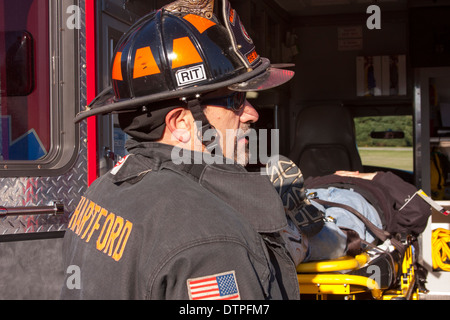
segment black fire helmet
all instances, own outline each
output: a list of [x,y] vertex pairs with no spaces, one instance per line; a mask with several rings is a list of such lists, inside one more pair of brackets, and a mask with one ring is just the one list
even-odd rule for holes
[[123,35],[115,49],[111,70],[111,78],[112,86],[100,93],[87,108],[76,116],[75,123],[90,116],[110,113],[136,110],[145,106],[158,109],[158,102],[176,99],[184,101],[200,98],[202,94],[226,87],[235,91],[257,91],[269,89],[285,83],[293,77],[293,71],[272,67],[269,60],[258,55],[252,40],[246,31],[237,13],[231,6],[228,0],[179,0],[145,16],[133,25],[128,32]]

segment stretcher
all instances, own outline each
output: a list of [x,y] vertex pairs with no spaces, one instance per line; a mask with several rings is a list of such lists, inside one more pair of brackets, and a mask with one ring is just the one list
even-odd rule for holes
[[[302,233],[307,235],[316,226],[320,229],[322,225],[318,222],[323,221],[325,214],[306,210],[311,207],[310,200],[320,204],[325,207],[339,207],[349,212],[362,221],[368,230],[377,238],[378,246],[366,243],[368,250],[355,256],[348,256],[333,260],[300,263],[297,267],[297,275],[301,296],[319,299],[364,299],[389,300],[393,299],[410,300],[418,300],[420,292],[426,293],[424,271],[416,260],[417,253],[413,244],[416,240],[412,235],[404,234],[392,234],[387,231],[376,226],[366,217],[355,209],[345,204],[327,201],[314,197],[310,198],[305,193],[303,175],[301,171],[292,160],[281,156],[270,160],[266,168],[266,172],[280,196],[288,216]],[[412,195],[398,211],[402,209],[416,197],[422,198],[429,205],[440,212],[445,214],[444,210],[421,190]],[[362,248],[357,241],[357,249]],[[353,251],[349,246],[347,252]],[[417,275],[420,268],[420,277]]]
[[[405,249],[403,253],[389,245],[383,244],[383,249],[370,250],[354,257],[347,256],[334,260],[300,263],[297,268],[297,276],[302,298],[311,298],[319,300],[336,299],[354,300],[361,299],[390,300],[418,300],[420,288],[416,274],[414,247],[412,246],[411,239],[404,240]],[[390,246],[390,250],[385,249]]]

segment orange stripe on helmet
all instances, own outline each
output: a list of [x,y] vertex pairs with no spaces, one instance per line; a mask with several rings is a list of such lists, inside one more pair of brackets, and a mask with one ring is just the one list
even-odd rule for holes
[[197,15],[192,14],[188,14],[183,18],[192,24],[201,34],[209,28],[217,24],[210,20]]
[[121,66],[121,62],[122,52],[117,52],[117,53],[114,60],[112,71],[112,79],[117,80],[123,81],[122,71]]
[[197,63],[203,62],[202,58],[189,38],[190,37],[182,37],[184,38],[173,39],[173,52],[171,56],[172,58],[172,69]]
[[235,23],[236,14],[235,10],[231,8],[231,7],[230,5],[229,16],[229,22],[234,25]]
[[155,60],[150,47],[149,46],[137,49],[136,52],[134,65],[133,72],[133,78],[138,78],[151,75],[160,73],[160,70]]

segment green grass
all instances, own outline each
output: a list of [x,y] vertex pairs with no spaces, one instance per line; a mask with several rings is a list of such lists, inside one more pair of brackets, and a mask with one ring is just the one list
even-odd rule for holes
[[384,167],[391,168],[395,168],[403,170],[413,171],[413,148],[392,148],[386,147],[380,148],[372,147],[374,148],[368,147],[370,148],[359,148],[359,151],[363,164],[366,165]]

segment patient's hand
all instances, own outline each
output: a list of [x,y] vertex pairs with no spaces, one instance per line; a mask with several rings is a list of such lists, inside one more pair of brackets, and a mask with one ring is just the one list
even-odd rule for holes
[[376,174],[376,172],[372,173],[361,173],[358,171],[346,171],[342,170],[340,171],[336,171],[335,174],[338,175],[343,176],[360,178],[368,180],[372,180]]

